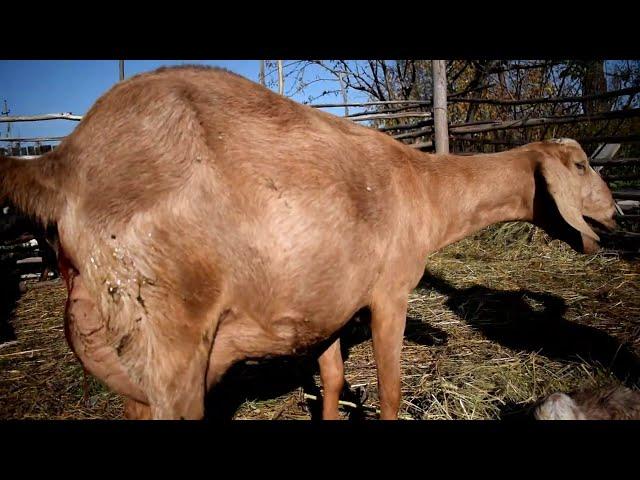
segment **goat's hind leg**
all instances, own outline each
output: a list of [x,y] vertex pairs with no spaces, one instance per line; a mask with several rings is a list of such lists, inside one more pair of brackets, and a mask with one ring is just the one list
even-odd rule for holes
[[[190,324],[194,327],[189,331],[183,331],[179,338],[159,338],[149,362],[154,366],[154,375],[148,378],[149,402],[153,419],[202,419],[205,414],[205,397],[210,386],[218,381],[230,363],[222,361],[227,355],[216,355],[225,343],[220,341],[220,320],[225,316],[219,307],[210,312],[207,317],[196,324],[191,320],[176,321],[177,324]],[[211,358],[218,358],[221,362],[212,362]]]
[[206,376],[209,348],[200,342],[194,342],[190,345],[183,343],[181,350],[170,344],[156,345],[156,350],[149,362],[154,365],[154,375],[148,378],[147,390],[153,419],[199,420],[204,417],[205,410]]

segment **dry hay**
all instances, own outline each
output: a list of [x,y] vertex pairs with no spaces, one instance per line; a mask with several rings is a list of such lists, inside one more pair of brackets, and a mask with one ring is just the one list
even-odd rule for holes
[[[640,371],[640,262],[622,260],[615,254],[578,255],[558,241],[551,242],[538,229],[524,224],[505,224],[453,245],[429,257],[424,280],[410,296],[408,320],[402,357],[402,419],[486,419],[509,418],[555,391],[568,391],[592,385],[637,381]],[[64,340],[62,316],[66,294],[61,282],[51,282],[46,286],[29,290],[19,302],[13,324],[18,340],[0,345],[0,418],[63,419],[121,418],[122,401],[91,378],[88,398],[83,399],[83,372]],[[236,366],[210,400],[210,409],[225,418],[246,419],[309,419],[319,404],[305,398],[305,393],[318,396],[319,376],[314,362],[307,359],[277,359]],[[376,372],[367,322],[351,322],[343,336],[346,376],[352,390],[366,391],[365,409],[342,408],[344,416],[376,418]],[[355,401],[353,393],[344,400]]]
[[118,396],[111,393],[92,377],[87,376],[89,398],[83,399],[83,370],[68,346],[64,335],[63,314],[67,295],[64,285],[59,279],[38,285],[34,280],[28,283],[29,289],[20,300],[11,323],[17,339],[0,344],[0,418],[39,419],[85,419],[118,418],[122,415],[122,403]]

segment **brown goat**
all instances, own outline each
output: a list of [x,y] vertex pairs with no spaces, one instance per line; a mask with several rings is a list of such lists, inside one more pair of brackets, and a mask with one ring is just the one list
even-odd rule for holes
[[541,404],[537,407],[534,413],[535,418],[539,420],[640,420],[640,392],[625,387],[617,386],[590,390],[583,390],[574,394],[555,393],[551,395]]
[[493,223],[510,220],[532,221],[581,250],[595,251],[598,237],[583,219],[584,215],[613,228],[614,204],[610,193],[575,140],[537,142],[503,153],[465,157],[422,154],[381,133],[291,101],[237,75],[219,69],[184,67],[162,69],[120,82],[96,102],[73,133],[54,151],[36,160],[0,159],[0,198],[5,194],[26,212],[58,225],[60,266],[69,290],[66,314],[67,339],[80,360],[89,371],[127,399],[128,418],[202,418],[205,392],[216,384],[232,364],[243,359],[296,353],[324,344],[319,360],[324,391],[324,418],[337,418],[338,397],[343,383],[343,367],[336,332],[361,308],[370,307],[382,419],[396,419],[400,400],[400,357],[408,294],[421,278],[427,254]]

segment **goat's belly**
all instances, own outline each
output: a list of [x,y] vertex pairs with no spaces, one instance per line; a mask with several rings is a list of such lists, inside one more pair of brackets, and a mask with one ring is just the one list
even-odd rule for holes
[[302,354],[329,338],[341,328],[349,319],[349,315],[335,315],[330,318],[315,316],[306,316],[292,312],[285,313],[274,318],[254,317],[230,308],[219,325],[210,356],[207,377],[207,388],[213,387],[234,363],[249,358],[258,359],[276,356]]

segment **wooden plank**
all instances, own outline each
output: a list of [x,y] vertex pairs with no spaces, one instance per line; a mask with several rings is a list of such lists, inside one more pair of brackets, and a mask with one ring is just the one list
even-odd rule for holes
[[429,149],[433,148],[433,141],[427,141],[425,142],[418,142],[411,144],[408,145],[409,147],[417,149]]
[[605,233],[602,235],[611,238],[622,238],[627,239],[640,240],[640,233],[623,231],[617,231],[609,233]]
[[[448,95],[447,98],[450,103],[474,103],[504,105],[522,105],[548,103],[576,103],[588,100],[617,97],[621,96],[630,95],[640,92],[640,87],[630,87],[625,89],[613,90],[605,93],[586,96],[554,97],[547,97],[513,100],[509,100],[478,98],[464,98],[454,94]],[[381,101],[361,102],[339,103],[317,104],[308,105],[313,108],[331,108],[348,106],[353,107],[361,107],[381,105],[391,105],[406,104],[431,106],[433,101],[427,100],[394,100],[392,101]]]
[[24,264],[38,264],[43,262],[43,261],[42,257],[30,257],[21,260],[17,260],[15,263],[19,265]]
[[[588,121],[607,120],[621,118],[627,118],[640,117],[640,108],[636,109],[616,111],[593,115],[580,115],[530,118],[504,121],[496,120],[489,120],[449,125],[449,132],[452,134],[474,134],[520,128],[530,128],[553,124],[579,123]],[[415,138],[429,133],[433,130],[429,125],[422,128],[416,126],[416,130],[394,136],[394,138]],[[485,143],[484,139],[471,139],[454,137],[454,140],[461,141],[469,141],[479,143]],[[505,144],[510,144],[514,142],[505,142]],[[410,127],[404,127],[404,129],[410,129]],[[608,137],[611,138],[621,138],[619,137]]]
[[608,160],[614,159],[613,158],[620,148],[622,144],[616,143],[605,143],[599,145],[595,150],[590,157],[590,161],[597,160],[595,161]]
[[596,160],[590,160],[590,164],[593,166],[605,166],[610,167],[624,165],[628,165],[633,164],[640,163],[640,158],[616,158],[618,159]]
[[628,95],[632,95],[640,92],[640,87],[630,87],[625,89],[613,90],[598,94],[583,96],[551,97],[547,97],[527,99],[507,100],[479,98],[451,98],[449,102],[464,103],[492,104],[495,105],[509,105],[507,106],[552,103],[576,103],[588,100],[617,97]]
[[307,105],[313,108],[327,108],[350,107],[365,107],[370,106],[393,105],[419,105],[432,106],[432,100],[419,101],[421,100],[394,100],[392,101],[382,101],[360,102],[336,103],[323,104],[319,104]]
[[62,119],[67,120],[80,121],[83,117],[80,115],[75,115],[69,112],[65,113],[33,115],[11,116],[0,116],[0,123],[13,122],[41,121]]
[[639,209],[640,209],[640,201],[626,200],[621,200],[617,202],[616,202],[623,212],[634,212]]
[[624,200],[635,200],[640,201],[640,190],[618,190],[613,192],[612,193],[614,198]]
[[0,141],[7,142],[35,142],[56,141],[60,141],[66,137],[61,136],[59,137],[8,137],[0,138]]
[[[601,172],[601,177],[607,182],[621,181],[628,180],[640,180],[640,173],[629,172],[631,173],[627,173],[618,175],[608,175]],[[605,169],[605,166],[600,167]]]
[[283,60],[277,60],[278,72],[279,92],[280,95],[284,95],[284,79],[283,64]]
[[640,221],[640,214],[631,214],[619,215],[619,214],[615,217],[619,220],[636,221],[634,222]]
[[22,160],[34,160],[38,158],[40,158],[41,155],[25,155],[23,156],[6,156],[9,158],[14,158]]
[[467,124],[453,125],[450,128],[451,133],[460,134],[478,133],[519,128],[528,128],[546,125],[555,124],[576,123],[599,120],[606,120],[624,118],[631,118],[640,117],[640,108],[623,110],[591,115],[578,115],[530,118],[505,121],[488,121],[483,124],[465,125]]
[[[582,144],[606,142],[617,143],[640,143],[640,135],[622,135],[620,136],[605,136],[589,137],[575,138],[575,140]],[[527,142],[522,141],[504,140],[497,140],[482,138],[466,138],[454,137],[452,140],[459,142],[466,142],[490,145],[495,145],[508,146],[510,147],[523,145]]]
[[431,112],[401,112],[403,113],[385,114],[371,114],[354,117],[341,117],[353,121],[362,121],[369,120],[388,119],[411,118],[431,118],[432,116]]

